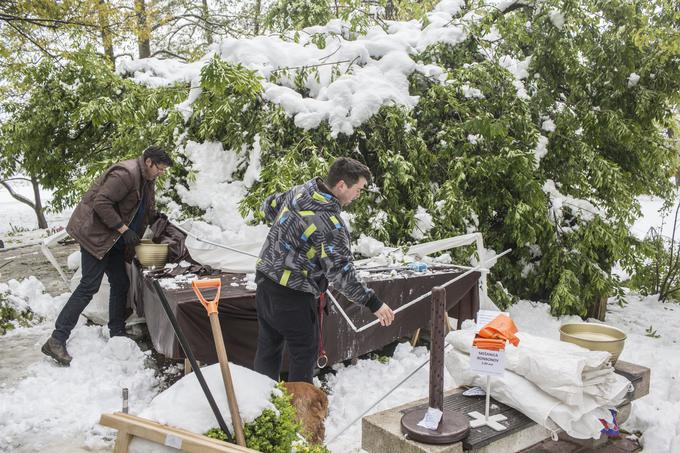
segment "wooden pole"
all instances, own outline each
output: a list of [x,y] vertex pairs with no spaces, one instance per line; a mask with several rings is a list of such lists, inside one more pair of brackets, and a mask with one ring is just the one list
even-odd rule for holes
[[441,287],[435,287],[432,289],[431,312],[430,353],[431,366],[430,364],[429,391],[429,407],[438,409],[443,411],[443,381],[444,359],[444,338],[446,334],[446,290]]
[[246,446],[245,437],[239,411],[231,375],[229,368],[227,355],[217,312],[208,314],[215,343],[216,350],[225,387],[233,427],[237,444],[241,446]]

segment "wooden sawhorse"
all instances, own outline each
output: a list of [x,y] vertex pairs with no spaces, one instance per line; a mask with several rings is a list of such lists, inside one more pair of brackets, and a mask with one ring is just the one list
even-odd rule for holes
[[127,453],[130,441],[135,436],[182,451],[200,453],[258,453],[257,451],[244,447],[211,438],[182,429],[160,424],[151,420],[119,412],[111,414],[102,414],[99,424],[118,430],[118,434],[114,448],[113,453]]

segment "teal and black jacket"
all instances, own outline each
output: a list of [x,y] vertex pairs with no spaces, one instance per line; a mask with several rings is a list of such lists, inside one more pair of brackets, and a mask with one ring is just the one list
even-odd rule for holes
[[317,178],[295,187],[284,193],[275,194],[268,197],[262,207],[266,219],[272,226],[259,256],[256,269],[282,286],[312,294],[317,298],[325,289],[328,281],[352,302],[365,306],[374,312],[380,308],[382,303],[376,296],[357,276],[351,251],[349,233],[340,215],[341,209],[339,201],[321,188],[321,181]]

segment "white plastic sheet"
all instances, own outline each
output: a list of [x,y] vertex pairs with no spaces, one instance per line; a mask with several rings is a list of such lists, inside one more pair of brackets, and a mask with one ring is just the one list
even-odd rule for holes
[[[609,409],[620,405],[631,386],[626,378],[615,373],[608,363],[610,354],[586,349],[569,343],[534,336],[521,331],[519,347],[508,345],[505,350],[506,371],[503,377],[492,377],[492,397],[520,411],[536,422],[552,430],[559,427],[575,438],[598,438],[602,427],[599,419],[611,420]],[[454,350],[446,354],[445,363],[457,384],[483,386],[486,379],[469,370],[469,355],[475,330],[451,331],[446,340],[454,346]]]

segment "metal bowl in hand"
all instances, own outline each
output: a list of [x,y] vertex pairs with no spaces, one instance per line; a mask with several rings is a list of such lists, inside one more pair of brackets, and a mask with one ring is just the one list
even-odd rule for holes
[[156,244],[145,240],[135,247],[136,256],[142,266],[147,267],[162,267],[167,263],[168,249],[168,244]]

